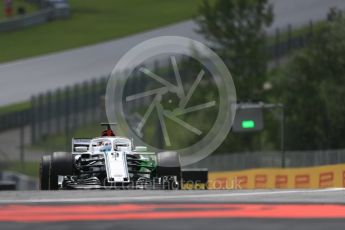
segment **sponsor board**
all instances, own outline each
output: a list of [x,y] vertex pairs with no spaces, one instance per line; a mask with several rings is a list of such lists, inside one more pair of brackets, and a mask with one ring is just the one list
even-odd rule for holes
[[210,172],[208,176],[208,189],[285,189],[308,188],[324,188],[345,187],[345,164],[340,164],[336,165],[330,165],[314,167],[300,168],[275,168],[257,169],[237,171],[214,172]]

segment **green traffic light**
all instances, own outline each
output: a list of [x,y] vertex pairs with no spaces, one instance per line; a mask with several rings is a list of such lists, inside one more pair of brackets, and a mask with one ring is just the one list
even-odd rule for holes
[[255,128],[255,122],[252,120],[243,120],[241,126],[242,124],[242,128],[245,129],[250,129]]

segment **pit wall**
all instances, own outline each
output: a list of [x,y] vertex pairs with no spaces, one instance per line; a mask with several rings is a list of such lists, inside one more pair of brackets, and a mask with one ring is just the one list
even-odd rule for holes
[[208,175],[208,189],[286,189],[309,188],[334,188],[345,187],[345,164],[338,164],[336,165],[330,165],[314,167],[298,168],[273,168],[257,169],[238,171],[210,172]]

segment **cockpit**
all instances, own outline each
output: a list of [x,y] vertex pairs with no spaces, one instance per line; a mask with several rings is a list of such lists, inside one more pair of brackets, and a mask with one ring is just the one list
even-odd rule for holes
[[93,139],[90,144],[90,148],[91,152],[98,152],[111,151],[112,149],[112,142],[108,139],[104,138],[100,138],[98,139]]
[[125,138],[115,138],[114,143],[113,141],[114,146],[114,150],[117,151],[131,151],[132,149],[132,143],[129,139]]
[[94,153],[98,152],[113,151],[131,151],[132,149],[132,143],[130,139],[120,137],[116,137],[114,138],[99,138],[91,140],[90,147],[90,151]]

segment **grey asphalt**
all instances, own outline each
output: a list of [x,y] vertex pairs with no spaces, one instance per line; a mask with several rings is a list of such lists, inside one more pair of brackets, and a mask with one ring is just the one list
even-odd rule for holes
[[252,219],[238,218],[236,219],[195,219],[191,220],[187,219],[161,220],[135,220],[107,221],[79,222],[35,223],[0,223],[0,228],[6,230],[32,229],[57,230],[95,230],[99,229],[114,230],[165,230],[292,230],[323,230],[327,229],[332,230],[339,230],[344,229],[345,220],[341,219],[317,219],[313,220],[309,219],[295,219],[291,220],[287,219]]
[[94,190],[54,191],[18,191],[0,192],[0,204],[12,204],[16,203],[29,204],[50,204],[55,203],[59,204],[76,203],[119,203],[132,202],[136,203],[151,202],[206,202],[245,203],[330,203],[345,204],[345,189],[340,189],[300,190],[208,190],[203,190],[195,191],[191,190],[173,191],[134,190]]
[[[192,21],[186,21],[180,23],[127,37],[99,44],[71,50],[33,58],[0,64],[0,87],[1,93],[0,102],[0,106],[12,103],[24,101],[29,99],[31,95],[69,85],[91,79],[110,72],[122,55],[134,46],[139,43],[153,37],[165,35],[185,36],[203,42],[203,37],[195,32],[196,24]],[[342,9],[345,8],[345,0],[271,0],[274,5],[275,21],[271,27],[267,29],[269,33],[273,33],[276,28],[285,28],[288,23],[295,27],[299,27],[307,24],[311,20],[317,21],[325,19],[327,13],[329,8],[336,6]]]
[[[155,204],[174,203],[172,204],[196,203],[200,204],[211,203],[232,204],[230,203],[253,204],[301,204],[305,205],[317,203],[318,204],[345,204],[344,197],[345,193],[345,189],[327,189],[323,190],[246,190],[218,191],[102,191],[95,190],[89,191],[52,191],[0,192],[0,209],[7,207],[3,205],[51,205],[56,205],[61,206],[73,203],[82,204],[130,204],[146,203],[151,204]],[[30,222],[26,223],[16,222],[0,222],[0,229],[7,229],[11,230],[28,229],[62,230],[66,229],[131,229],[129,230],[139,229],[143,230],[150,229],[180,230],[184,229],[213,230],[235,229],[276,230],[294,229],[309,230],[334,229],[344,229],[345,219],[338,218],[332,219],[327,218],[323,219],[290,219],[286,218],[282,219],[272,218],[221,218],[211,217],[209,218],[190,218],[135,220],[88,221],[42,222]]]

